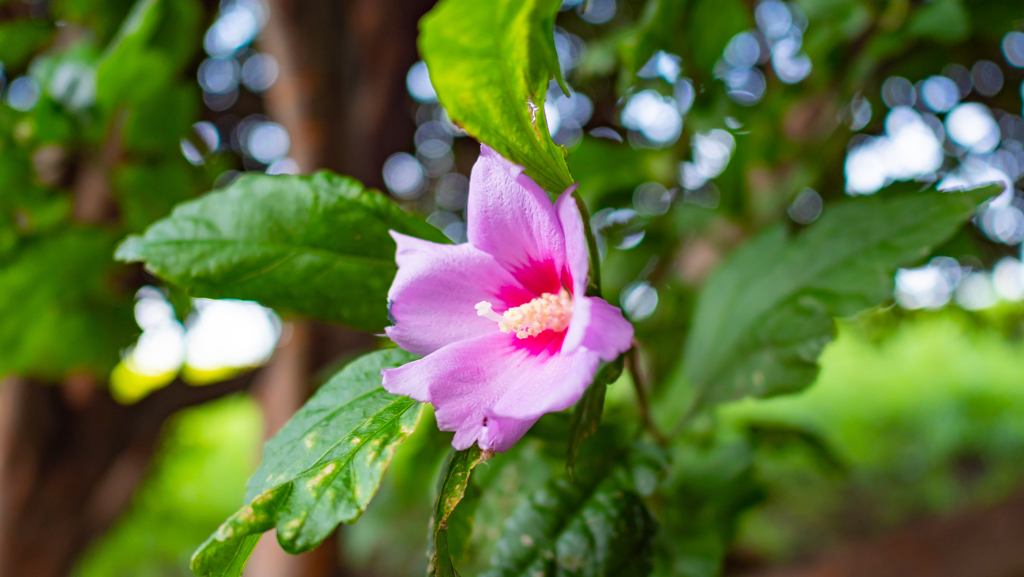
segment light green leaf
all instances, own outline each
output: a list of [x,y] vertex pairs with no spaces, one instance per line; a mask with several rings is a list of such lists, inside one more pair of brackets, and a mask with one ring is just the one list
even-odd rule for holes
[[358,519],[374,495],[397,447],[416,428],[423,406],[412,399],[387,393],[381,386],[381,370],[412,361],[416,357],[399,349],[389,349],[368,354],[354,361],[319,389],[306,405],[267,443],[261,465],[249,480],[245,506],[223,523],[193,555],[191,568],[199,576],[237,576],[263,532],[276,527],[279,544],[288,552],[297,553],[311,549],[332,533],[339,523],[351,523]]
[[897,267],[914,264],[949,237],[974,214],[976,205],[998,192],[998,187],[992,186],[963,193],[910,193],[852,200],[827,208],[820,220],[802,234],[792,239],[780,228],[771,229],[736,252],[709,279],[698,298],[693,325],[686,342],[684,362],[685,378],[696,390],[698,404],[716,403],[748,395],[763,397],[801,390],[812,382],[818,373],[817,359],[825,345],[835,336],[833,317],[846,317],[885,301],[892,296],[893,273]]
[[0,53],[6,68],[19,68],[50,41],[53,35],[53,28],[35,20],[25,19],[6,22],[0,24]]
[[118,291],[112,281],[116,268],[109,255],[115,240],[109,233],[97,230],[68,230],[54,233],[46,238],[24,244],[0,264],[0,325],[0,377],[11,373],[49,379],[60,379],[70,372],[84,371],[102,377],[118,363],[120,350],[130,344],[137,331],[132,313],[133,305],[131,293]]
[[[449,549],[449,530],[448,521],[456,507],[465,497],[473,468],[484,459],[484,454],[476,444],[468,449],[451,452],[442,468],[442,475],[439,481],[434,515],[432,519],[432,549],[430,559],[430,567],[436,577],[459,577],[452,563],[452,555]],[[458,517],[461,521],[472,523],[472,515]],[[472,501],[473,507],[478,502],[478,493]],[[469,530],[461,532],[468,536]],[[464,543],[459,546],[464,547]]]
[[[202,7],[194,0],[137,0],[99,61],[96,80],[97,102],[108,110],[126,103],[143,104],[150,98],[162,96],[162,92],[172,84],[175,75],[191,63],[202,24]],[[179,114],[171,114],[172,118],[178,118]]]
[[565,159],[565,150],[550,139],[544,112],[544,101],[549,82],[553,77],[565,88],[553,42],[553,25],[561,0],[443,0],[420,21],[419,49],[429,68],[431,80],[440,101],[454,121],[475,138],[489,145],[504,156],[525,167],[525,171],[543,188],[551,192],[560,192],[573,183]]
[[387,292],[397,269],[394,261],[395,245],[387,230],[443,241],[437,229],[405,213],[385,196],[362,187],[356,180],[324,172],[309,176],[244,175],[226,189],[178,206],[168,217],[152,225],[143,235],[128,237],[117,250],[117,259],[142,262],[156,275],[185,288],[195,297],[251,299],[261,304],[377,332],[387,325]]

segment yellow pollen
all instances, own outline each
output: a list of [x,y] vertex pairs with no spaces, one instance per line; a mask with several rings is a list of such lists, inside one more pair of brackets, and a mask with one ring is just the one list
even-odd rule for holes
[[544,293],[540,296],[523,305],[506,310],[503,315],[499,315],[492,310],[492,304],[485,300],[475,305],[478,314],[499,323],[500,330],[505,333],[515,332],[519,339],[536,336],[545,330],[560,332],[567,329],[572,315],[573,301],[568,291],[563,288],[558,294]]

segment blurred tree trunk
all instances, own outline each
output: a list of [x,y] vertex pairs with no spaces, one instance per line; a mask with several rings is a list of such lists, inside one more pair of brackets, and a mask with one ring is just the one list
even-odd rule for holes
[[0,381],[0,575],[7,577],[61,577],[68,575],[86,545],[110,527],[127,505],[135,489],[145,475],[159,439],[164,421],[179,410],[248,388],[254,377],[252,373],[214,385],[196,388],[177,381],[134,405],[126,406],[114,402],[104,383],[97,383],[88,377],[73,377],[63,386],[45,384],[12,377]]
[[[409,146],[415,127],[411,113],[404,112],[409,101],[405,88],[405,73],[418,58],[415,44],[417,20],[433,5],[434,0],[367,0],[300,2],[293,0],[269,0],[270,18],[259,40],[259,49],[276,57],[280,70],[277,82],[265,93],[264,102],[268,116],[285,127],[291,138],[290,154],[304,174],[323,167],[354,177],[371,186],[382,187],[381,168],[388,155]],[[268,438],[286,422],[310,393],[310,365],[322,366],[370,347],[373,341],[356,332],[315,323],[295,322],[291,341],[277,353],[257,394],[263,408]],[[245,577],[325,577],[340,574],[341,560],[337,539],[329,539],[312,552],[290,557],[277,544],[273,530],[262,538],[245,569]],[[344,298],[344,288],[339,286],[339,298]]]
[[359,179],[369,186],[382,187],[381,167],[390,154],[410,147],[415,129],[410,99],[405,89],[405,76],[410,66],[418,60],[416,45],[418,19],[433,6],[436,0],[361,0],[327,1],[269,0],[270,19],[260,38],[260,48],[277,58],[281,68],[278,82],[265,93],[267,112],[289,131],[292,141],[292,154],[304,172],[317,168],[328,168]]

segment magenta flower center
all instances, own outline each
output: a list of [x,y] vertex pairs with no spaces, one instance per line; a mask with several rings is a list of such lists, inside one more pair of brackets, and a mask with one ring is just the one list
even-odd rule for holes
[[568,328],[572,315],[573,305],[572,297],[566,289],[562,287],[557,294],[545,293],[525,304],[507,310],[501,315],[494,313],[491,302],[483,301],[475,305],[478,315],[497,322],[500,330],[505,333],[515,332],[519,339],[535,336],[546,330],[561,332]]

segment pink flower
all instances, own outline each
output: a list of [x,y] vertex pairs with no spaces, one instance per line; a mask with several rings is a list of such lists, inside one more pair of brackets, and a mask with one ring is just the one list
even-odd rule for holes
[[391,232],[397,243],[398,272],[388,294],[393,324],[386,334],[403,349],[425,357],[400,367],[383,371],[383,387],[390,392],[434,404],[439,429],[456,432],[452,445],[461,451],[476,442],[482,450],[507,451],[545,413],[566,409],[578,400],[592,380],[601,360],[612,361],[631,346],[633,329],[618,308],[599,298],[585,296],[589,263],[581,216],[569,188],[553,206],[543,190],[518,167],[484,145],[471,174],[467,212],[468,244],[442,245]]

